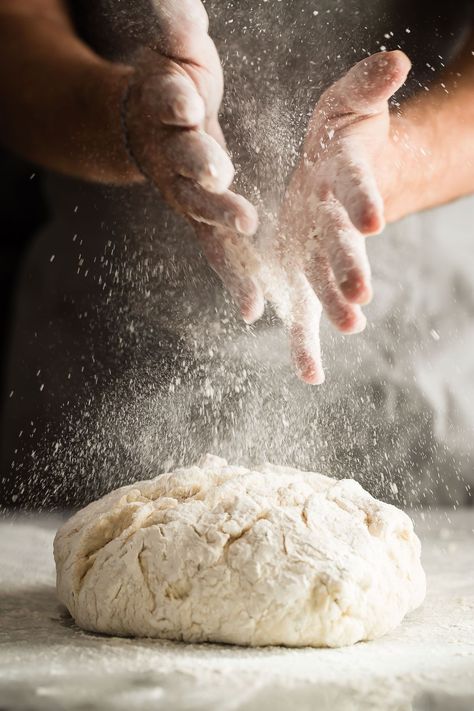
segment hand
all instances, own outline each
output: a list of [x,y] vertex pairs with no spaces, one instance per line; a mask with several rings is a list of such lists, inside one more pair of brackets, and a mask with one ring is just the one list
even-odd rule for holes
[[155,5],[157,24],[160,29],[155,46],[143,50],[139,55],[127,98],[125,119],[130,150],[143,175],[154,183],[171,206],[189,219],[195,228],[196,235],[210,265],[219,275],[238,304],[244,318],[250,322],[262,314],[263,298],[260,288],[249,272],[249,259],[255,259],[251,246],[242,238],[256,232],[258,221],[256,211],[245,199],[229,190],[234,173],[218,120],[218,112],[222,97],[223,85],[222,70],[215,46],[207,33],[208,23],[204,8],[199,0],[188,0],[178,3],[173,0],[162,0]]
[[[292,355],[298,374],[306,383],[319,384],[324,381],[319,338],[319,327],[322,308],[338,330],[346,334],[358,333],[365,328],[366,320],[360,307],[372,299],[370,268],[365,247],[365,236],[380,232],[384,226],[384,211],[401,179],[399,145],[401,136],[389,113],[388,99],[404,83],[411,63],[401,51],[375,54],[360,62],[322,95],[311,118],[301,159],[292,176],[284,201],[276,250],[276,259],[287,286],[286,319],[290,327]],[[270,298],[281,312],[278,293],[274,291]]]

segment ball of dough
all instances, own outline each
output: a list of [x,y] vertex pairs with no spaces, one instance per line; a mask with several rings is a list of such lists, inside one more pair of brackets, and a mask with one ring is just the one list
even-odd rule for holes
[[425,577],[420,562],[420,544],[409,517],[397,508],[374,499],[355,480],[335,480],[319,474],[268,465],[251,470],[227,464],[225,460],[209,456],[199,465],[116,490],[75,515],[59,530],[54,543],[58,596],[81,628],[114,635],[162,638],[192,642],[216,642],[242,645],[341,646],[375,638],[394,629],[408,612],[420,605],[425,595]]

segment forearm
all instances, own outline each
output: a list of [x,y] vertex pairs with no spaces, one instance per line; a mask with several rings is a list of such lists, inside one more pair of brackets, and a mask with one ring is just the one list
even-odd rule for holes
[[129,160],[125,147],[120,124],[120,106],[131,68],[106,62],[91,51],[75,34],[61,0],[35,0],[27,5],[5,0],[0,10],[0,63],[2,67],[0,82],[0,138],[5,145],[29,160],[51,169],[85,179],[119,184],[137,181],[141,177]]
[[386,216],[388,221],[393,221],[411,213],[446,203],[474,192],[474,55],[474,37],[471,37],[460,57],[430,90],[416,97],[403,106],[401,115],[392,121],[392,136],[397,144],[395,159],[398,163],[396,172],[398,185],[393,186],[386,201]]

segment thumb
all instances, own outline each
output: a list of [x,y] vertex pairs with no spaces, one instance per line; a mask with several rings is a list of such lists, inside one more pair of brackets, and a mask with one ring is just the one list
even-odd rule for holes
[[346,112],[366,114],[377,113],[385,108],[387,100],[404,84],[412,63],[403,52],[396,50],[389,52],[381,52],[373,55],[359,62],[341,79],[334,84],[322,97],[319,108],[329,115],[341,112]]

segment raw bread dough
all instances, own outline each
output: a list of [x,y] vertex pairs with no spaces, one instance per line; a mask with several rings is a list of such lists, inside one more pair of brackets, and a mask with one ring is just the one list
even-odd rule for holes
[[209,456],[199,465],[116,490],[75,515],[59,530],[54,543],[58,595],[81,628],[116,635],[153,637],[194,642],[208,641],[243,645],[342,646],[377,637],[397,627],[406,613],[420,605],[425,595],[425,577],[420,562],[420,544],[407,514],[372,497],[354,480],[335,480],[319,474],[268,465],[251,470],[226,464],[225,460]]

